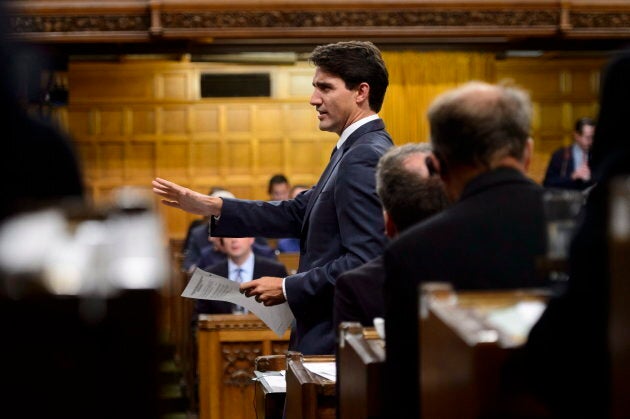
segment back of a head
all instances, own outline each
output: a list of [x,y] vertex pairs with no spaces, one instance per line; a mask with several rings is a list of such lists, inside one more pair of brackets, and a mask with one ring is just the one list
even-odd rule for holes
[[489,167],[494,158],[509,156],[522,159],[530,132],[532,108],[529,96],[526,92],[518,88],[504,85],[495,85],[482,82],[470,82],[437,97],[428,110],[432,144],[436,155],[448,165],[471,165]]
[[429,144],[410,143],[402,146],[392,148],[381,157],[377,166],[376,176],[377,180],[377,192],[384,208],[392,219],[398,231],[402,231],[411,226],[429,217],[446,208],[448,201],[442,181],[437,177],[427,177],[427,170],[422,170],[418,164],[408,164],[412,158],[420,158],[424,160],[425,156],[432,150]]
[[353,89],[363,82],[368,83],[370,87],[369,104],[371,109],[375,112],[380,112],[388,84],[388,71],[379,50],[373,43],[366,41],[348,41],[318,46],[314,49],[310,57],[311,62],[325,71],[342,79],[348,89]]
[[602,173],[606,161],[619,155],[630,153],[630,140],[628,136],[628,120],[630,120],[630,109],[627,104],[630,97],[630,48],[615,57],[606,65],[602,75],[600,102],[600,110],[598,115],[592,149],[592,157],[590,163],[597,179],[601,180]]

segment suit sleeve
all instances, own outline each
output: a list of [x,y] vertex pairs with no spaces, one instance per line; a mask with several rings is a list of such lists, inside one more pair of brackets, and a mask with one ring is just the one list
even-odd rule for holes
[[271,238],[300,237],[300,233],[305,210],[310,195],[313,190],[308,190],[294,199],[283,201],[255,201],[224,198],[222,212],[218,222],[212,217],[211,224],[211,235],[215,237],[252,237],[259,236]]
[[[574,188],[577,182],[570,178],[573,170],[573,163],[565,157],[566,149],[560,149],[553,153],[547,169],[543,183],[543,186],[547,187],[562,188]],[[563,173],[562,168],[563,164],[567,166]]]
[[[307,316],[314,311],[322,309],[323,299],[326,307],[331,307],[336,279],[341,273],[359,266],[373,259],[382,253],[385,245],[384,224],[381,205],[375,190],[375,167],[382,153],[377,148],[366,145],[361,145],[350,150],[340,163],[333,190],[334,210],[339,238],[329,238],[330,245],[340,245],[339,257],[309,270],[288,277],[285,283],[288,302],[295,316]],[[317,224],[311,229],[317,229]],[[340,243],[334,244],[335,239]]]

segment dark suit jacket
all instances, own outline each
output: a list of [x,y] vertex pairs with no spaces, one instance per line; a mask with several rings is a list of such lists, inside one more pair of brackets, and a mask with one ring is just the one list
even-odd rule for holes
[[391,139],[385,130],[383,121],[379,119],[359,127],[334,154],[315,187],[292,200],[268,202],[224,199],[222,214],[219,222],[213,222],[213,235],[228,236],[301,237],[300,264],[297,274],[287,277],[285,287],[289,305],[296,319],[296,326],[293,330],[290,348],[306,354],[329,354],[334,352],[335,338],[332,316],[333,295],[336,278],[343,272],[358,266],[381,254],[386,242],[381,205],[375,190],[375,167],[381,156],[393,145]]
[[540,287],[545,285],[536,272],[536,257],[544,255],[546,248],[546,238],[542,199],[543,188],[512,168],[500,168],[480,175],[467,184],[459,201],[442,212],[402,233],[385,251],[386,278],[385,283],[387,356],[386,383],[386,403],[394,418],[418,417],[418,345],[418,284],[427,281],[450,281],[456,289],[501,289],[527,287]]
[[[256,279],[265,276],[284,277],[288,275],[284,265],[276,261],[263,257],[255,256],[253,278]],[[195,307],[195,314],[231,314],[234,304],[228,302],[211,300],[196,300]],[[228,261],[226,260],[202,269],[206,271],[227,278],[229,277],[228,268]]]
[[342,274],[337,278],[334,297],[334,323],[336,331],[340,323],[345,321],[358,322],[367,327],[372,327],[374,317],[385,317],[385,310],[383,292],[383,286],[385,275],[383,257],[380,256],[365,264]]
[[543,182],[544,187],[549,187],[582,190],[594,184],[592,182],[585,182],[579,179],[575,180],[571,179],[571,175],[575,169],[575,165],[571,146],[558,149],[553,153],[546,171],[546,172]]

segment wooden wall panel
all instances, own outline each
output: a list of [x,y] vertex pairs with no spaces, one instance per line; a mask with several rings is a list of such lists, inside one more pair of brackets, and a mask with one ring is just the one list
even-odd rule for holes
[[[64,118],[77,145],[89,190],[95,200],[105,199],[114,187],[131,184],[149,187],[152,177],[159,176],[178,182],[200,192],[206,192],[213,186],[224,186],[241,198],[265,199],[268,178],[275,173],[285,173],[293,183],[313,185],[329,159],[331,149],[337,140],[337,135],[319,131],[313,108],[308,104],[313,71],[309,64],[300,62],[294,65],[246,66],[247,71],[267,71],[271,74],[274,98],[199,98],[199,74],[211,71],[244,71],[242,66],[168,61],[123,61],[119,63],[71,63],[68,72],[70,103]],[[534,102],[533,136],[535,141],[535,153],[530,174],[537,182],[542,179],[550,153],[558,146],[570,143],[573,123],[578,116],[596,116],[597,110],[599,71],[604,59],[565,59],[561,57],[513,58],[496,61],[496,80],[508,78],[530,91]],[[173,209],[161,207],[170,237],[184,237],[189,222],[195,217]],[[433,85],[418,94],[432,97],[462,80],[454,80],[443,85]],[[408,141],[404,138],[394,138],[397,145]]]
[[542,182],[551,153],[559,147],[569,145],[573,141],[572,132],[576,119],[583,116],[596,117],[598,110],[600,68],[605,63],[605,58],[590,58],[534,57],[532,58],[514,58],[497,62],[497,79],[511,79],[530,92],[534,105],[534,113],[532,134],[535,144],[530,174],[534,180]]

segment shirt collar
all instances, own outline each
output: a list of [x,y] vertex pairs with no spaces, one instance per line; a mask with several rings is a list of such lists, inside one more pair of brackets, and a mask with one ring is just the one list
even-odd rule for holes
[[234,270],[238,269],[242,269],[241,277],[245,279],[252,278],[253,274],[254,264],[254,255],[251,251],[250,254],[243,264],[239,266],[230,259],[228,257],[228,275],[231,277],[234,272]]
[[343,144],[351,134],[355,131],[360,127],[369,122],[379,119],[378,114],[374,114],[363,118],[355,122],[346,128],[342,133],[337,143],[336,148],[340,149]]

